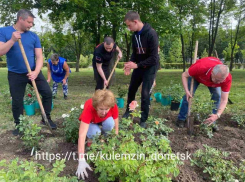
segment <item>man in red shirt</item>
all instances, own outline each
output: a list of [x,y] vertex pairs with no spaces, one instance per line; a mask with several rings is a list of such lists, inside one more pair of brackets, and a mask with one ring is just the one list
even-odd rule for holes
[[[199,60],[188,69],[187,71],[182,74],[182,81],[186,94],[184,95],[182,104],[176,125],[181,128],[183,128],[185,123],[186,117],[188,110],[188,101],[190,97],[192,97],[190,93],[191,77],[195,78],[194,79],[193,96],[199,84],[201,83],[207,86],[212,96],[211,100],[213,100],[215,105],[215,109],[213,109],[213,113],[209,117],[204,123],[209,125],[213,124],[218,119],[219,119],[224,110],[226,106],[228,101],[228,97],[231,86],[232,78],[231,74],[229,72],[229,68],[225,65],[218,59],[213,57],[207,57]],[[217,132],[218,128],[217,125],[213,125],[213,130]]]
[[[119,116],[118,108],[116,102],[116,100],[112,92],[108,90],[97,90],[92,98],[86,101],[84,107],[84,109],[82,113],[79,118],[81,122],[79,130],[78,148],[79,162],[78,168],[76,174],[78,178],[82,177],[83,181],[85,179],[84,174],[87,178],[88,176],[86,169],[87,168],[91,170],[90,166],[86,162],[84,153],[86,134],[89,139],[91,139],[96,135],[97,135],[101,134],[101,130],[106,134],[106,132],[111,131],[115,126],[115,133],[118,134],[118,114]],[[102,127],[100,130],[100,124]]]

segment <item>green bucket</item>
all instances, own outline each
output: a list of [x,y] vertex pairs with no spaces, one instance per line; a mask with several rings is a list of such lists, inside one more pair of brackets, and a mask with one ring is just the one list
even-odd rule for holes
[[[34,105],[35,103],[35,109],[40,109],[40,105],[39,105],[38,101],[35,101]],[[51,110],[52,108],[53,110],[54,105],[52,100]]]
[[161,102],[162,94],[159,92],[158,92],[154,94],[154,96],[156,100],[156,102]]
[[25,108],[26,115],[31,116],[35,114],[35,104],[34,103],[30,105],[24,105],[24,110]]
[[124,98],[116,98],[117,100],[117,105],[119,108],[123,108],[124,106]]
[[35,101],[35,109],[40,109],[40,105],[39,105],[38,101]]
[[168,106],[169,104],[169,97],[162,97],[161,100],[162,105],[164,106]]

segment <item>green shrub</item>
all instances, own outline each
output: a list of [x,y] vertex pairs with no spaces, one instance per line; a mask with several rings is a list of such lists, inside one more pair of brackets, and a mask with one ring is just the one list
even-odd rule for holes
[[121,68],[119,69],[124,68],[124,63],[126,62],[118,62],[117,67],[117,68]]
[[33,120],[32,120],[28,117],[26,117],[22,115],[21,114],[19,118],[20,120],[20,124],[16,126],[18,127],[20,132],[24,134],[21,136],[21,140],[23,141],[26,148],[30,150],[30,149],[34,148],[33,147],[37,149],[39,144],[40,139],[44,136],[40,136],[39,134],[41,130],[41,127],[36,124],[34,124]]
[[[147,129],[143,129],[137,124],[133,124],[131,119],[122,119],[120,122],[120,130],[118,135],[116,135],[114,130],[107,135],[106,137],[102,135],[94,138],[90,150],[87,154],[91,155],[100,153],[102,157],[90,159],[96,167],[95,172],[100,174],[99,181],[103,182],[112,181],[130,181],[134,182],[136,181],[147,182],[160,181],[169,182],[173,176],[177,176],[179,172],[177,165],[181,162],[176,159],[162,158],[158,161],[153,155],[162,155],[167,154],[171,156],[172,152],[169,141],[165,135],[166,135],[173,130],[164,125],[165,120],[151,118],[147,121],[148,125]],[[115,157],[119,155],[120,159]],[[104,153],[108,156],[103,155]]]
[[76,62],[67,62],[68,66],[71,68],[76,68]]
[[228,152],[222,152],[214,148],[210,147],[206,145],[203,145],[205,149],[203,150],[200,149],[195,152],[191,161],[191,165],[197,165],[198,167],[203,169],[203,173],[207,173],[209,174],[212,181],[219,182],[224,181],[231,182],[235,181],[235,179],[239,180],[244,181],[245,177],[245,168],[244,163],[240,165],[240,168],[237,168],[232,161],[231,161],[226,158],[230,155],[229,154]]
[[125,86],[118,86],[118,94],[119,98],[121,98],[125,97],[128,91],[128,88]]
[[5,62],[0,62],[0,67],[7,67],[7,63]]
[[165,63],[166,63],[166,61],[164,53],[161,51],[159,53],[159,59],[160,57],[159,63],[160,61],[160,67],[163,68]]
[[25,182],[29,181],[42,182],[74,182],[78,181],[76,177],[69,178],[67,177],[60,177],[58,176],[63,170],[65,166],[65,160],[57,161],[53,164],[53,168],[50,170],[46,170],[44,166],[31,161],[32,162],[25,161],[21,161],[17,158],[8,163],[4,160],[0,161],[0,168],[1,166],[0,175],[0,181],[9,182],[7,181]]
[[[163,68],[168,69],[183,69],[183,63],[164,63]],[[186,63],[186,68],[189,68],[190,66],[190,64],[188,63]]]
[[47,62],[43,62],[43,67],[47,67],[48,62],[47,64]]
[[71,109],[70,114],[63,114],[62,116],[64,119],[64,123],[63,121],[65,135],[66,139],[68,142],[77,143],[79,135],[79,131],[80,121],[78,119],[80,115],[82,112],[82,110],[75,107]]
[[231,119],[232,119],[237,122],[239,126],[241,126],[245,128],[245,114],[240,113],[238,114],[234,114]]
[[181,86],[178,82],[178,84],[174,84],[171,82],[169,89],[168,89],[170,93],[172,100],[172,101],[176,102],[180,102],[182,98],[184,93],[182,85]]
[[85,58],[81,53],[80,57],[79,64],[81,68],[85,68],[89,67],[92,63],[93,56],[91,53],[89,56],[85,56]]
[[0,61],[3,62],[1,61],[6,62],[7,58],[6,60],[6,55],[2,55],[4,56],[0,56]]
[[214,101],[209,99],[212,96],[204,98],[206,97],[204,97],[200,98],[195,96],[193,100],[192,108],[192,112],[193,112],[199,115],[199,118],[201,123],[200,130],[207,134],[208,137],[211,138],[213,137],[213,132],[211,124],[210,126],[209,126],[203,123],[207,118],[208,116],[212,114],[212,110],[215,108],[214,103]]
[[32,104],[37,100],[35,91],[33,87],[29,84],[27,84],[24,97],[24,104],[26,105],[30,105]]
[[7,102],[10,102],[11,98],[12,100],[10,92],[8,87],[2,87],[0,92],[0,96],[2,100],[3,102],[3,100]]
[[238,177],[238,179],[242,180],[240,181],[245,181],[245,160],[243,160],[240,164],[238,169],[235,171],[237,172],[235,172]]

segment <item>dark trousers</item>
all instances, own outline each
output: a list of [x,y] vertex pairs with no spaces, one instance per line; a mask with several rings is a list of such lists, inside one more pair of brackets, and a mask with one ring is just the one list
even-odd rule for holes
[[[95,90],[102,89],[104,89],[104,81],[100,75],[98,71],[96,66],[96,62],[93,62],[93,64],[94,75],[96,82],[96,86]],[[103,66],[102,64],[102,69],[105,75],[106,79],[108,79],[110,74],[109,66]],[[109,87],[110,86],[107,86],[107,90]]]
[[128,94],[127,109],[129,109],[129,105],[134,99],[135,101],[135,96],[139,86],[140,86],[142,82],[141,101],[141,112],[142,110],[141,117],[141,122],[145,122],[147,120],[149,112],[150,102],[150,97],[154,81],[155,76],[157,71],[157,66],[152,66],[148,68],[140,68],[134,69],[133,73],[132,74],[129,89]]
[[[23,100],[25,92],[26,86],[28,83],[32,86],[31,80],[29,80],[26,73],[25,74],[21,74],[8,71],[8,78],[10,91],[12,99],[12,111],[14,119],[16,124],[19,124],[19,116],[24,114],[23,113]],[[48,118],[50,118],[51,107],[52,103],[52,93],[50,88],[46,80],[41,71],[35,80],[39,92],[42,97],[42,101],[45,112]]]

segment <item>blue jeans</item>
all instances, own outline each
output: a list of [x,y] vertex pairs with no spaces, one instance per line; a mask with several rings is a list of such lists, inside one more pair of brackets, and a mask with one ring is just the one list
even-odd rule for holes
[[[208,87],[209,90],[212,96],[211,99],[212,100],[214,101],[215,108],[213,110],[213,114],[216,114],[219,106],[220,104],[221,92],[221,88],[219,87]],[[178,116],[178,120],[180,120],[185,121],[187,116],[188,108],[188,103],[186,99],[186,95],[184,95],[182,105]],[[193,94],[193,96],[195,92],[200,83],[195,80],[194,79]],[[188,80],[188,87],[190,91],[191,80],[191,77],[189,77]]]
[[114,128],[115,124],[115,122],[113,118],[111,117],[108,118],[104,121],[102,123],[102,127],[100,130],[99,124],[90,123],[89,126],[88,133],[87,131],[87,136],[88,138],[92,138],[96,135],[100,135],[101,134],[101,130],[102,128],[102,132],[105,133],[112,130]]

